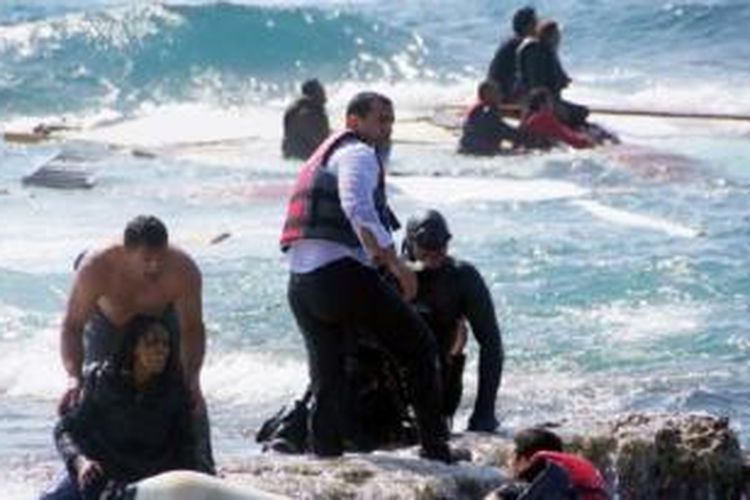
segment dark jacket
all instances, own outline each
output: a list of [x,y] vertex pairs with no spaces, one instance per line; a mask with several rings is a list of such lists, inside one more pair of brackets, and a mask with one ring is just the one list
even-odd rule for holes
[[518,66],[519,82],[522,90],[526,92],[539,87],[547,88],[556,99],[560,98],[561,91],[570,84],[570,79],[562,67],[557,52],[538,40],[534,39],[526,39],[518,48]]
[[77,473],[75,461],[80,454],[99,462],[108,478],[118,481],[131,482],[163,472],[178,469],[196,469],[190,423],[188,393],[179,375],[162,375],[148,387],[140,391],[135,388],[129,374],[114,372],[109,363],[95,369],[86,379],[80,404],[61,418],[54,431],[56,444],[70,474],[74,477]]
[[290,158],[307,159],[315,150],[330,134],[330,128],[327,114],[323,106],[308,98],[303,96],[296,101],[286,110],[283,123],[284,133],[282,145],[283,157]]
[[505,485],[492,493],[489,497],[495,500],[579,500],[579,496],[573,488],[567,473],[562,467],[550,461],[539,461],[522,474],[521,481]]
[[459,145],[459,152],[464,154],[483,155],[493,155],[500,152],[501,141],[507,141],[517,144],[522,142],[521,134],[515,129],[504,122],[497,107],[479,103],[470,109],[464,121],[461,139]]
[[487,74],[487,79],[496,82],[502,93],[504,100],[511,100],[517,88],[517,50],[523,39],[517,35],[508,39],[501,44],[497,50],[490,64]]
[[[444,361],[451,361],[445,359],[455,339],[455,334],[461,321],[467,320],[474,336],[479,344],[480,355],[479,364],[479,380],[476,400],[469,425],[469,430],[493,430],[497,423],[495,419],[495,402],[502,374],[504,355],[500,332],[491,295],[483,279],[475,267],[469,263],[449,258],[445,264],[436,270],[427,269],[417,273],[418,283],[418,294],[415,300],[415,306],[436,336]],[[461,373],[457,373],[458,381],[449,381],[445,389],[451,391],[451,384],[460,383]],[[447,393],[447,401],[453,398]],[[452,408],[451,415],[456,408]]]

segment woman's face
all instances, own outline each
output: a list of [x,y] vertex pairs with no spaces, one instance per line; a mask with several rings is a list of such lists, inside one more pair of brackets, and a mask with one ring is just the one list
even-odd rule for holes
[[154,323],[148,329],[137,341],[134,352],[134,359],[135,369],[140,371],[145,375],[150,376],[154,376],[162,373],[165,368],[170,352],[169,333],[164,326],[158,323]]

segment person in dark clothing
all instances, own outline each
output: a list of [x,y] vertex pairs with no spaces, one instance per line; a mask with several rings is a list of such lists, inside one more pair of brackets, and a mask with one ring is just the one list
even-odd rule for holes
[[479,346],[479,368],[478,389],[473,411],[469,420],[468,431],[494,432],[498,425],[495,407],[497,393],[500,385],[504,360],[503,346],[491,295],[482,277],[472,264],[454,258],[448,254],[448,243],[451,237],[446,221],[438,211],[428,210],[410,218],[407,223],[405,240],[403,247],[404,254],[417,268],[418,290],[414,303],[417,310],[430,327],[437,340],[441,357],[444,394],[442,414],[450,422],[459,405],[462,393],[462,380],[465,357],[463,352],[467,340],[465,324],[467,321]]
[[510,142],[513,148],[524,144],[524,137],[520,132],[503,121],[499,107],[500,95],[496,84],[491,81],[483,81],[478,88],[478,101],[468,112],[464,120],[461,137],[459,143],[459,153],[483,156],[490,156],[502,152],[504,142]]
[[517,50],[524,38],[531,36],[535,33],[537,21],[536,11],[531,7],[524,7],[515,12],[512,21],[514,35],[502,43],[497,50],[489,66],[486,79],[494,82],[500,90],[504,102],[514,102],[517,90]]
[[589,113],[588,108],[562,99],[562,91],[569,86],[572,80],[564,70],[560,61],[558,51],[561,39],[561,35],[558,25],[553,21],[543,21],[538,26],[536,36],[527,38],[522,42],[518,49],[518,66],[520,87],[523,93],[527,94],[533,90],[541,87],[547,89],[553,97],[555,101],[556,112],[561,120],[568,125],[575,127],[584,124]]
[[200,385],[200,374],[205,351],[205,333],[202,308],[202,277],[198,266],[186,252],[170,244],[167,229],[162,221],[151,215],[139,215],[128,222],[123,233],[121,242],[109,245],[101,250],[88,251],[77,259],[75,276],[61,328],[61,356],[69,382],[58,406],[58,413],[62,415],[77,402],[81,390],[92,367],[107,361],[120,345],[125,327],[135,315],[146,314],[161,318],[172,335],[173,350],[179,353],[181,372],[190,393],[193,431],[196,437],[195,451],[205,472],[213,473],[214,466],[209,429],[208,409]]
[[511,463],[512,473],[520,482],[505,485],[494,492],[489,498],[507,500],[609,500],[610,496],[606,489],[606,484],[601,474],[592,463],[581,456],[563,452],[563,443],[559,436],[545,428],[533,427],[521,431],[514,436],[515,448]]
[[546,88],[540,87],[531,91],[526,101],[520,127],[529,139],[527,145],[539,149],[547,149],[560,143],[564,143],[577,149],[591,148],[595,146],[595,141],[585,130],[585,126],[580,127],[580,130],[575,130],[559,120],[555,111],[553,98]]
[[[368,452],[379,449],[411,445],[417,443],[416,426],[409,410],[403,377],[397,363],[378,345],[376,340],[361,338],[367,334],[363,332],[356,338],[358,345],[348,348],[345,360],[342,406],[343,435],[344,447],[347,451]],[[271,450],[286,454],[296,454],[311,451],[307,422],[310,412],[312,391],[309,386],[303,397],[292,403],[288,409],[284,407],[262,425],[256,434],[256,442],[262,443],[264,452]]]
[[316,78],[304,82],[302,86],[302,96],[289,106],[285,112],[283,122],[283,132],[282,153],[285,158],[307,159],[315,150],[330,134],[329,120],[325,109],[326,97],[324,88]]
[[57,448],[64,461],[67,473],[57,487],[42,496],[42,500],[82,499],[97,498],[106,491],[110,498],[120,498],[132,482],[166,471],[181,469],[198,470],[191,426],[189,393],[180,370],[177,351],[173,349],[169,331],[157,318],[138,315],[129,324],[120,349],[110,361],[97,365],[86,378],[80,402],[60,418],[54,433]]

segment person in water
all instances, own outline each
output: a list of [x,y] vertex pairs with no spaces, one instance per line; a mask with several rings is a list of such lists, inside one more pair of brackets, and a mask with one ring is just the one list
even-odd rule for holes
[[478,101],[467,113],[462,126],[462,135],[459,142],[459,153],[472,155],[489,156],[501,153],[504,149],[504,143],[508,143],[514,148],[525,144],[525,139],[520,132],[503,121],[499,106],[501,101],[500,91],[494,82],[487,80],[480,84],[477,91]]
[[556,112],[561,120],[569,126],[577,127],[584,124],[589,113],[588,107],[572,103],[562,98],[562,92],[572,81],[563,68],[558,53],[561,40],[561,33],[556,22],[552,21],[542,21],[537,28],[536,36],[526,38],[518,48],[518,65],[520,86],[524,93],[528,93],[537,88],[546,88],[554,99]]
[[518,482],[503,486],[488,497],[501,500],[610,500],[603,476],[591,462],[580,456],[563,451],[563,443],[559,436],[547,429],[533,427],[521,431],[514,436],[514,452],[511,462],[511,471]]
[[533,36],[536,30],[537,20],[535,9],[527,6],[517,10],[514,14],[512,20],[513,36],[504,41],[497,50],[489,66],[486,79],[495,83],[500,90],[504,102],[515,102],[517,98],[518,83],[517,52],[519,46],[525,38]]
[[202,279],[200,271],[191,257],[183,251],[169,244],[166,226],[157,217],[141,215],[128,222],[121,242],[87,254],[80,260],[62,322],[61,337],[61,357],[69,382],[58,408],[61,415],[70,410],[78,400],[85,378],[97,364],[107,361],[116,351],[123,337],[123,329],[134,316],[141,314],[148,314],[162,319],[171,333],[172,348],[180,361],[180,368],[190,395],[197,454],[202,471],[213,472],[213,466],[207,410],[200,386],[200,374],[205,348],[205,335],[202,314]]
[[559,120],[555,111],[553,98],[545,87],[541,87],[531,91],[527,99],[521,123],[520,128],[531,140],[527,143],[541,149],[546,149],[559,143],[563,143],[577,149],[592,148],[595,144],[594,139],[584,131],[584,127],[580,130],[575,130]]
[[465,361],[464,349],[467,342],[466,322],[469,326],[479,345],[478,388],[473,410],[468,423],[468,431],[495,432],[498,426],[496,415],[496,400],[501,380],[504,361],[504,352],[499,328],[491,295],[481,275],[471,263],[454,258],[447,252],[451,235],[445,218],[437,210],[427,210],[409,218],[402,252],[417,270],[418,292],[413,302],[417,310],[427,323],[437,340],[442,361],[443,397],[443,416],[451,423],[460,402],[462,394],[462,380]]
[[[368,452],[378,449],[412,445],[417,442],[416,425],[409,410],[409,399],[406,393],[401,372],[398,365],[377,343],[375,339],[367,338],[365,332],[349,337],[357,344],[346,347],[342,388],[341,419],[343,423],[342,433],[345,451]],[[309,386],[304,395],[288,407],[284,407],[262,425],[256,435],[256,441],[263,444],[264,451],[274,451],[287,454],[297,454],[311,451],[307,421],[312,407],[312,390]]]
[[301,88],[302,96],[292,103],[285,112],[283,120],[283,132],[282,153],[285,158],[307,159],[323,141],[327,138],[331,131],[325,105],[327,100],[325,91],[321,83],[316,79],[311,79],[304,82]]
[[193,437],[190,426],[189,394],[179,368],[178,352],[173,349],[169,331],[156,317],[138,315],[131,320],[123,335],[121,349],[110,359],[94,367],[86,379],[79,404],[62,416],[54,430],[56,446],[66,466],[66,472],[57,486],[42,496],[42,500],[67,500],[99,498],[106,489],[109,499],[124,498],[128,484],[167,471],[181,469],[198,470]]
[[[391,234],[392,222],[387,205],[385,183],[386,174],[379,149],[389,141],[394,117],[390,100],[382,94],[361,91],[347,105],[345,130],[330,137],[317,149],[300,171],[289,202],[280,244],[288,257],[290,272],[288,298],[291,309],[305,340],[311,376],[313,406],[310,415],[311,444],[315,455],[326,457],[340,456],[344,451],[341,393],[344,380],[344,353],[348,337],[364,331],[372,335],[406,370],[418,424],[423,457],[449,462],[453,459],[447,443],[448,433],[440,414],[442,408],[437,347],[429,328],[407,302],[416,294],[416,277],[397,255]],[[387,269],[400,284],[402,297],[378,274],[377,266]]]

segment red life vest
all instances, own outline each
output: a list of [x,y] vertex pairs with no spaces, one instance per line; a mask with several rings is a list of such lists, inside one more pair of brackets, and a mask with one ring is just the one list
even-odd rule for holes
[[589,137],[582,133],[578,132],[564,124],[555,116],[553,110],[547,109],[533,113],[524,120],[521,126],[522,130],[531,134],[544,138],[552,139],[563,142],[577,149],[590,148],[594,146],[593,142]]
[[606,489],[606,484],[600,472],[591,462],[584,458],[570,453],[547,451],[541,451],[534,454],[532,461],[539,459],[546,459],[556,464],[565,469],[568,474],[571,483],[578,494],[581,500],[609,500],[609,496]]
[[[353,248],[361,247],[359,239],[342,209],[338,189],[337,176],[326,168],[326,164],[333,153],[346,142],[361,140],[352,130],[346,130],[332,135],[319,146],[303,166],[296,180],[288,206],[286,219],[280,241],[282,251],[286,251],[294,242],[303,239],[322,239],[337,242]],[[373,193],[373,200],[380,219],[384,226],[390,229],[392,225],[386,201],[385,188],[385,171],[378,157],[379,171],[379,182]]]

